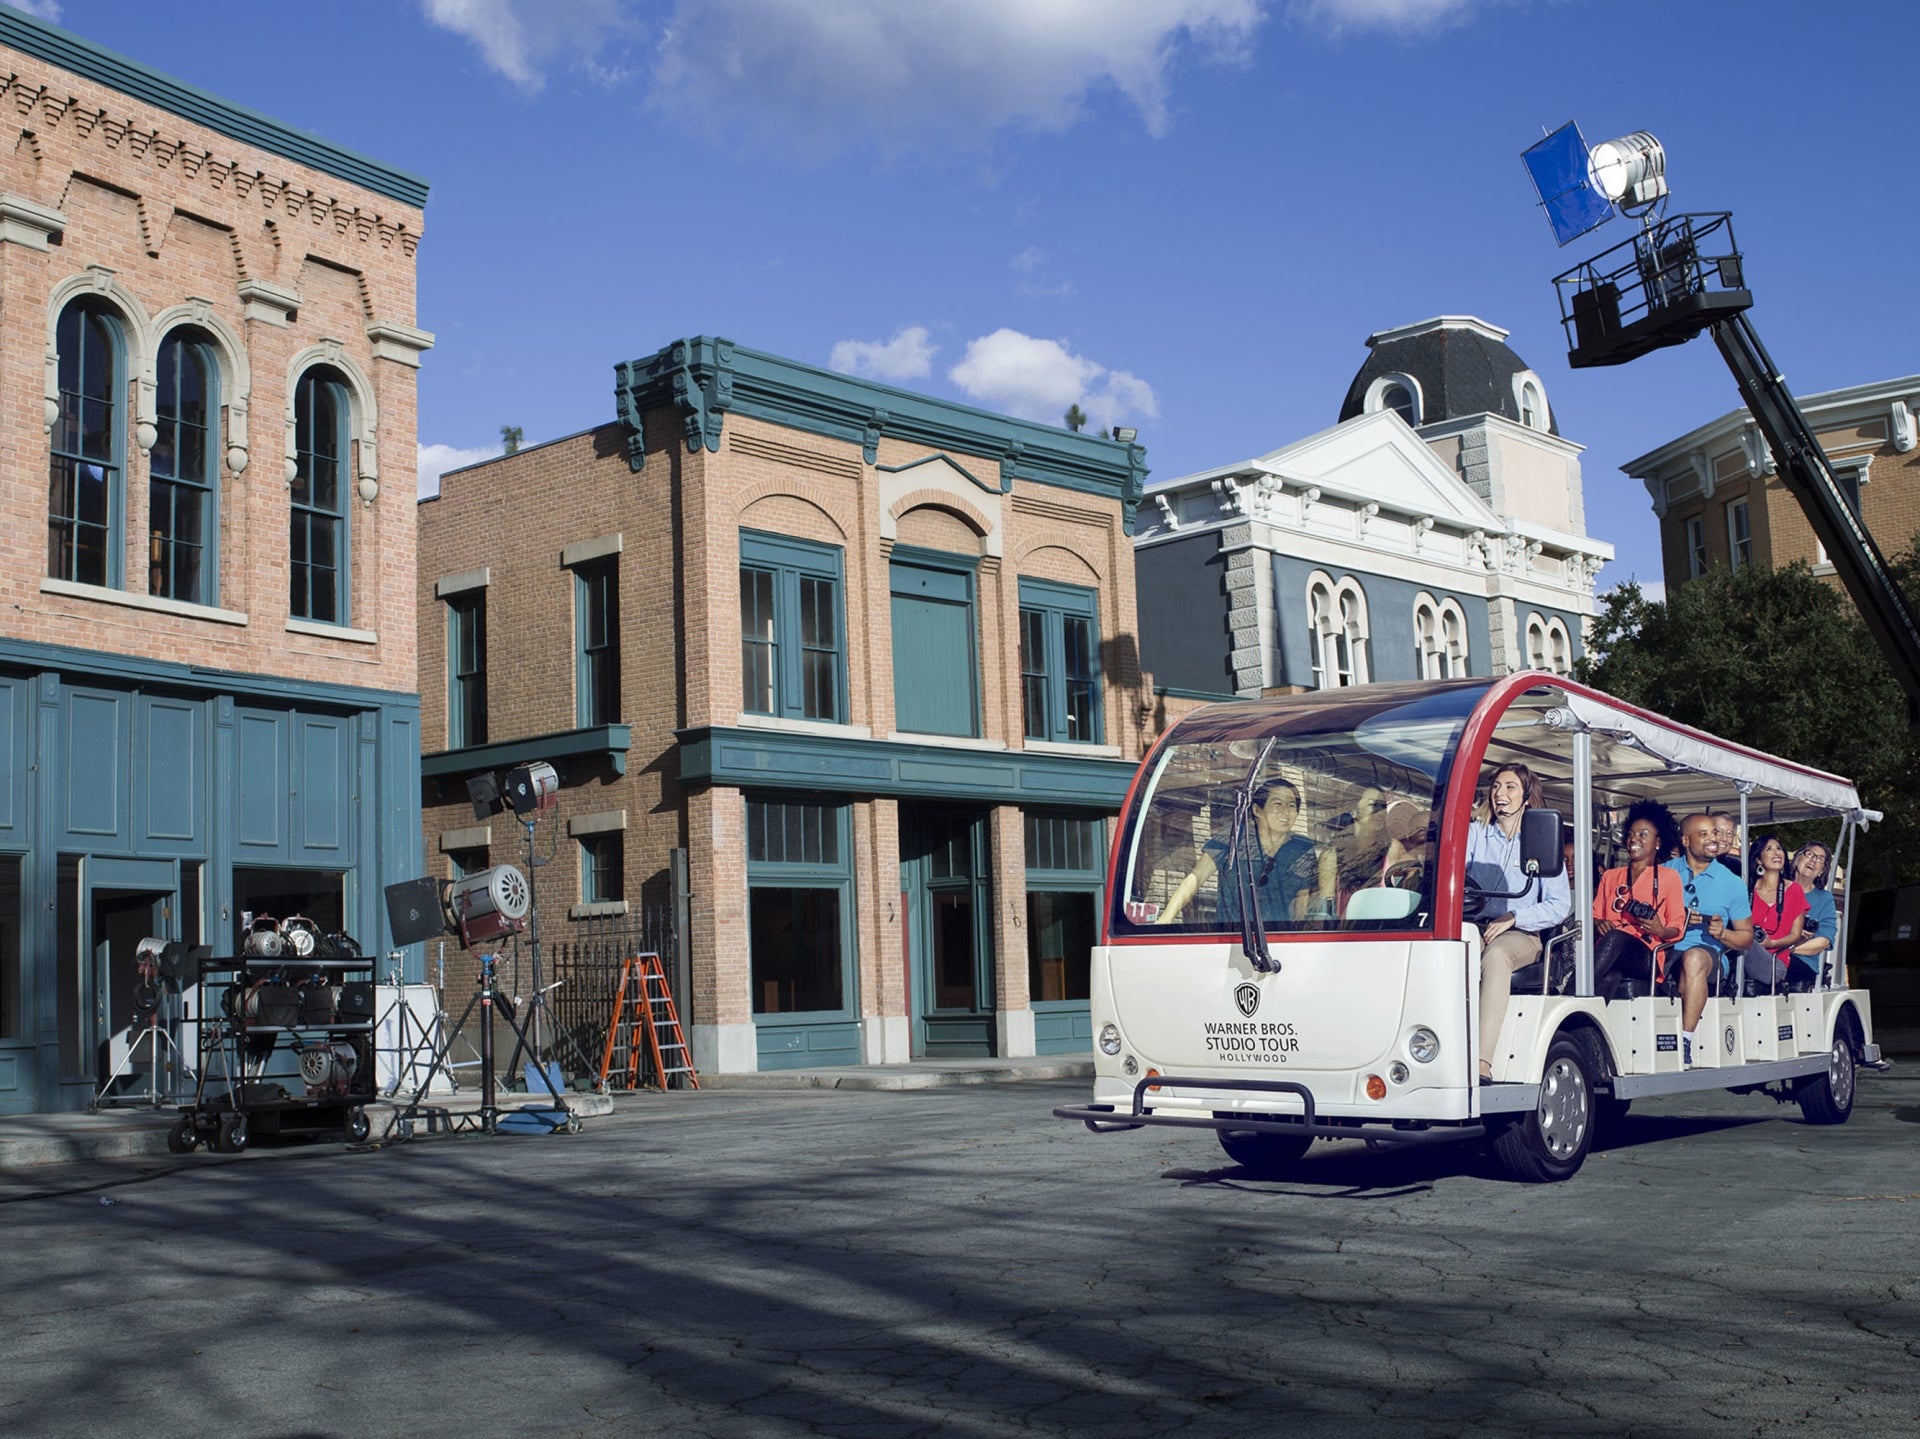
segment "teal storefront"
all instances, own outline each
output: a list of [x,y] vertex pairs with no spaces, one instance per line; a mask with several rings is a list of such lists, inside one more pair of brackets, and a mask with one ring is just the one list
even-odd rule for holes
[[[137,941],[152,934],[233,952],[245,912],[304,913],[325,929],[341,929],[376,954],[387,947],[384,887],[420,873],[418,702],[415,695],[313,684],[14,642],[0,643],[0,1114],[84,1108],[125,1048]],[[418,978],[418,954],[405,967]]]

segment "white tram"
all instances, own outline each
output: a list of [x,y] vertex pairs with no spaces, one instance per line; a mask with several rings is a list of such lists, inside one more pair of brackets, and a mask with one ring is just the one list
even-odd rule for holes
[[[1873,819],[1849,781],[1722,741],[1554,675],[1531,672],[1504,677],[1371,686],[1209,706],[1180,721],[1147,756],[1132,786],[1111,861],[1104,943],[1092,952],[1095,1102],[1054,1111],[1100,1132],[1160,1125],[1214,1129],[1228,1156],[1257,1173],[1282,1173],[1319,1137],[1407,1145],[1485,1139],[1512,1177],[1533,1182],[1567,1179],[1582,1165],[1595,1133],[1637,1098],[1717,1088],[1796,1101],[1810,1123],[1844,1123],[1853,1105],[1857,1066],[1881,1066],[1866,992],[1848,987],[1843,935],[1835,935],[1818,978],[1804,993],[1716,985],[1698,1024],[1692,1066],[1682,1062],[1679,1001],[1652,974],[1594,993],[1593,883],[1572,879],[1572,917],[1546,939],[1544,963],[1516,974],[1486,1083],[1479,1079],[1480,939],[1465,849],[1479,791],[1496,764],[1523,761],[1543,782],[1547,813],[1529,810],[1520,840],[1538,874],[1562,870],[1559,815],[1571,816],[1572,878],[1621,862],[1618,823],[1635,800],[1660,800],[1678,817],[1707,809],[1740,816],[1741,840],[1780,824],[1831,821],[1836,869],[1847,864],[1856,834]],[[1274,780],[1298,801],[1284,845],[1256,832]]]

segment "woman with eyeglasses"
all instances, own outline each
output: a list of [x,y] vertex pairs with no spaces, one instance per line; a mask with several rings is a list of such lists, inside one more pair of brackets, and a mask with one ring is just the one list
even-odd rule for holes
[[1805,937],[1804,920],[1809,908],[1806,893],[1787,874],[1787,854],[1778,837],[1769,834],[1757,837],[1750,846],[1747,865],[1755,940],[1743,957],[1743,972],[1749,983],[1769,991],[1785,990],[1794,948]]
[[1818,984],[1837,933],[1837,914],[1835,900],[1828,888],[1831,853],[1824,843],[1813,841],[1801,847],[1792,857],[1788,871],[1807,901],[1802,940],[1792,948],[1792,961],[1788,973],[1789,987],[1808,990]]
[[1685,931],[1686,907],[1681,880],[1661,864],[1667,853],[1678,844],[1678,827],[1669,809],[1658,801],[1642,799],[1629,808],[1625,834],[1627,865],[1603,872],[1592,906],[1598,936],[1594,961],[1596,992],[1616,967],[1628,976],[1645,974],[1651,983],[1664,974],[1667,947]]

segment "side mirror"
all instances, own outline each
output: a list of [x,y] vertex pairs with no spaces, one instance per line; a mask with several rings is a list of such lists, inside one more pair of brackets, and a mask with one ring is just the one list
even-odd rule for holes
[[1522,872],[1529,878],[1549,878],[1557,875],[1564,869],[1564,842],[1562,817],[1555,811],[1544,809],[1528,809],[1523,813],[1520,836]]

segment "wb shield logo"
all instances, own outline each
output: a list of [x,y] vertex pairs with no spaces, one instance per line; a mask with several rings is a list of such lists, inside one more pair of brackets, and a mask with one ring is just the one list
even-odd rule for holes
[[1259,988],[1251,982],[1243,982],[1236,987],[1234,994],[1236,1005],[1243,1016],[1250,1017],[1258,1010],[1261,995]]

